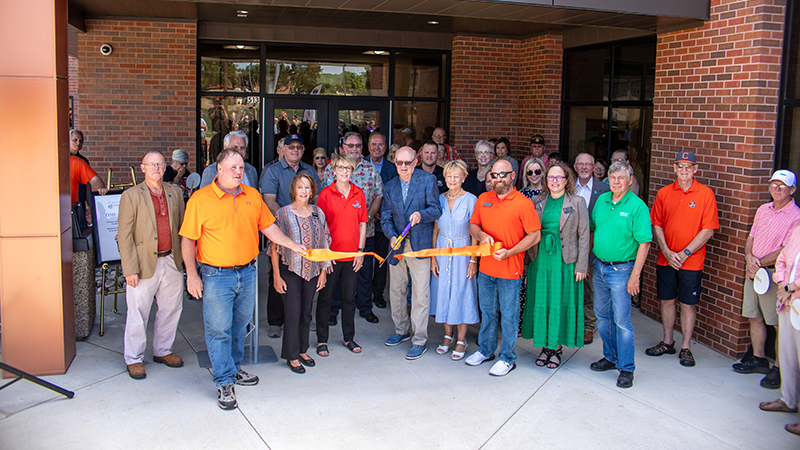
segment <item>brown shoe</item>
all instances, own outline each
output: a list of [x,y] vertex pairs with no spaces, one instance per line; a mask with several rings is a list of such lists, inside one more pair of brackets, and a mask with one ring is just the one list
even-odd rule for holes
[[127,365],[127,369],[131,378],[136,379],[142,379],[146,378],[146,374],[143,363],[134,363],[136,364]]
[[584,333],[584,345],[588,345],[592,343],[593,341],[593,332],[588,330],[587,329]]
[[153,362],[165,364],[169,367],[178,368],[176,367],[181,367],[185,364],[182,359],[173,353],[160,357],[156,356],[153,357]]

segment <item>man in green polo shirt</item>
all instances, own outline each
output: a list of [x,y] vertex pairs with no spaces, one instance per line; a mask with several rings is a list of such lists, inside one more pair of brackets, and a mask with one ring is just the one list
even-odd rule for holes
[[631,321],[631,307],[630,296],[640,292],[640,276],[652,239],[649,211],[645,203],[630,191],[633,178],[633,169],[625,162],[614,162],[609,169],[608,176],[611,192],[603,194],[598,198],[592,213],[591,228],[595,236],[593,252],[596,257],[593,267],[594,310],[597,317],[597,325],[603,344],[603,358],[591,364],[590,368],[595,371],[620,370],[616,386],[629,389],[633,383],[635,345],[633,327]]

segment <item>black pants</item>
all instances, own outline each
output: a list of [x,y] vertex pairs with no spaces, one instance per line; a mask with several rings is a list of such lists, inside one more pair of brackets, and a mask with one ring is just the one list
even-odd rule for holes
[[300,353],[307,353],[309,345],[309,338],[313,299],[317,284],[318,276],[307,281],[289,270],[286,265],[280,264],[280,274],[286,285],[286,294],[281,294],[285,316],[281,357],[288,360],[297,360]]
[[282,326],[284,323],[284,305],[282,297],[274,288],[273,277],[272,270],[279,270],[273,266],[267,271],[268,287],[267,312],[267,321],[270,326]]
[[[382,296],[386,287],[389,262],[388,261],[381,267],[378,266],[377,262],[374,263],[374,272],[372,282],[372,292],[374,297]],[[375,252],[380,256],[385,258],[389,250],[389,240],[381,231],[375,230],[374,243]]]
[[[356,298],[356,307],[361,318],[373,312],[372,307],[372,292],[373,266],[374,258],[366,255],[363,259],[363,264],[360,270],[356,273],[357,277]],[[335,291],[332,301],[330,315],[333,317],[337,316],[342,304],[341,296],[338,291]],[[367,238],[365,242],[365,252],[370,252],[374,251],[374,238]]]
[[327,343],[329,336],[329,318],[331,314],[331,302],[339,280],[341,280],[342,314],[341,323],[344,342],[352,341],[355,333],[354,324],[356,289],[356,274],[353,270],[353,261],[337,261],[333,268],[333,272],[328,275],[326,286],[320,293],[317,304],[316,319],[317,343]]

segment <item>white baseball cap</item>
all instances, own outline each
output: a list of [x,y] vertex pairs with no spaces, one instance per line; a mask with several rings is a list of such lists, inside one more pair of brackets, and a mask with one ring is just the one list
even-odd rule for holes
[[777,170],[772,176],[769,181],[777,180],[783,182],[786,186],[790,187],[794,187],[796,184],[796,177],[794,173],[788,170]]

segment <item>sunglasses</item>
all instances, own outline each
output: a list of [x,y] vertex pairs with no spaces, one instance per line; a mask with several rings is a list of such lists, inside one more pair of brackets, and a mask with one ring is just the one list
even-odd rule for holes
[[395,163],[398,166],[412,166],[415,162],[417,160],[402,161],[404,160],[396,160]]
[[527,172],[527,176],[538,175],[536,176],[541,175],[542,171],[541,169],[537,169],[533,170],[528,170]]
[[566,178],[567,177],[561,176],[548,176],[547,179],[549,181],[556,181],[560,182]]
[[514,173],[511,171],[504,171],[502,172],[490,172],[489,174],[493,180],[494,179],[502,178],[504,179],[508,177],[511,173]]

